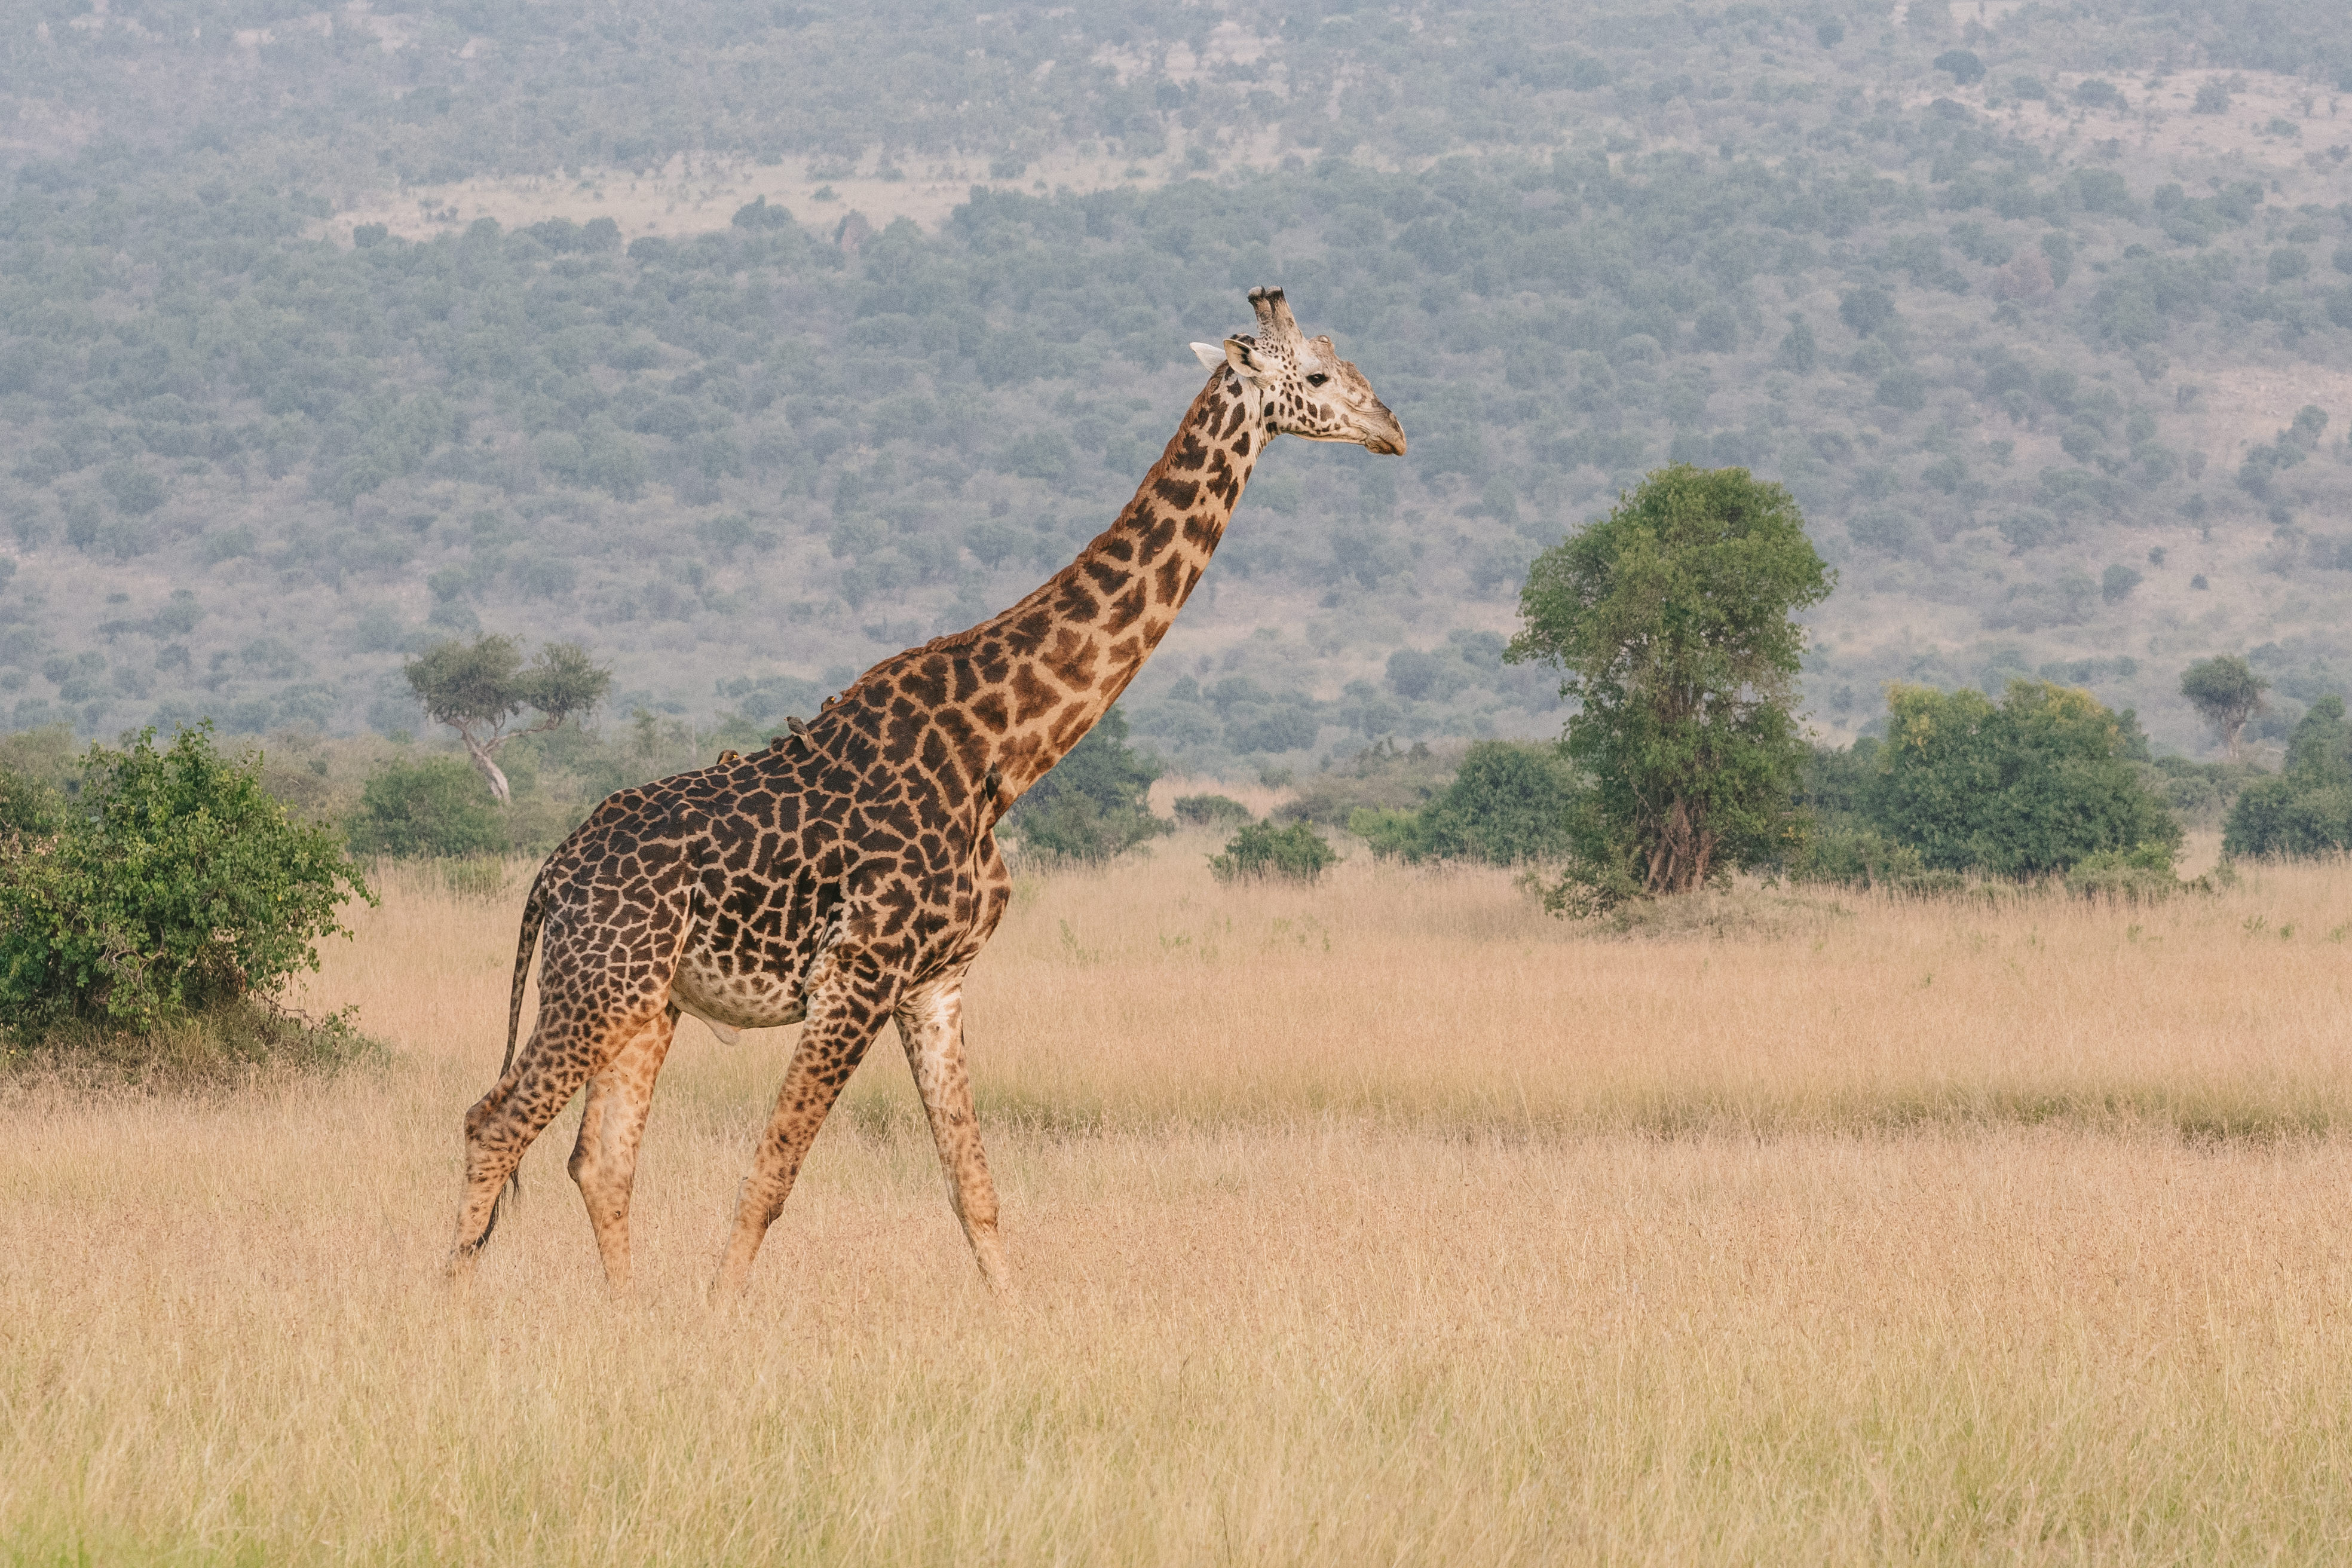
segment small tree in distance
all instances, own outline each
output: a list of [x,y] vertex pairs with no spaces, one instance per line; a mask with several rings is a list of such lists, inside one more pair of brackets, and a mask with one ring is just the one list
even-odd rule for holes
[[471,770],[453,758],[441,756],[395,762],[366,780],[359,806],[348,825],[348,838],[354,853],[363,855],[454,857],[502,853],[509,847],[508,826],[501,814],[477,793]]
[[2179,689],[2220,736],[2228,760],[2240,761],[2240,743],[2243,730],[2252,715],[2262,709],[2268,682],[2254,672],[2243,657],[2220,656],[2192,664],[2184,671]]
[[1790,709],[1805,636],[1790,613],[1825,598],[1834,580],[1806,537],[1798,508],[1787,489],[1756,480],[1747,469],[1673,466],[1652,473],[1606,517],[1537,558],[1522,594],[1523,629],[1508,648],[1508,659],[1552,661],[1566,671],[1561,691],[1580,707],[1568,724],[1563,749],[1595,784],[1569,818],[1570,870],[1546,901],[1568,912],[1599,912],[1631,896],[1687,892],[1741,865],[1767,861],[1798,828],[1793,795],[1806,756]]
[[[498,750],[520,736],[555,729],[570,718],[590,711],[611,688],[611,671],[594,666],[578,645],[551,643],[526,667],[518,638],[488,634],[470,644],[452,639],[437,644],[404,667],[404,674],[431,719],[457,730],[473,763],[501,805],[510,802],[510,785],[494,759]],[[511,731],[507,726],[528,710],[539,717]]]
[[1157,759],[1128,746],[1129,727],[1124,713],[1115,705],[1050,771],[1026,792],[1003,824],[1018,835],[1024,850],[1100,865],[1152,837],[1173,830],[1173,824],[1150,814],[1148,792],[1163,769]]

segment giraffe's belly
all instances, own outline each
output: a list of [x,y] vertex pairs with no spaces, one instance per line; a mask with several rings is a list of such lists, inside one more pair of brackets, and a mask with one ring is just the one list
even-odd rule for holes
[[670,1001],[679,1011],[705,1021],[727,1041],[740,1029],[773,1027],[801,1022],[805,1015],[805,1001],[793,977],[761,973],[724,974],[708,962],[698,963],[690,953],[673,977]]

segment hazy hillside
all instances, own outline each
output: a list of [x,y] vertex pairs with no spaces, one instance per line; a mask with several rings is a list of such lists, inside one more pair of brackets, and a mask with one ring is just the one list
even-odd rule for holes
[[1137,733],[1193,767],[1296,763],[1380,736],[1551,731],[1551,680],[1497,662],[1525,561],[1659,462],[1744,463],[1792,487],[1843,583],[1824,609],[1807,695],[1827,733],[1865,723],[1886,679],[1995,684],[2018,670],[2086,683],[2183,750],[2207,744],[2173,688],[2189,658],[2245,650],[2277,681],[2273,736],[2352,665],[2352,6],[1910,5],[1014,10],[971,20],[926,6],[356,6],[108,1],[20,12],[0,44],[0,719],[100,731],[206,713],[238,730],[415,726],[396,670],[404,649],[474,626],[583,639],[618,666],[622,709],[779,717],[874,658],[1009,603],[1113,515],[1200,381],[1184,343],[1245,325],[1244,288],[1273,279],[1369,374],[1412,437],[1404,461],[1290,445],[1268,459],[1209,582],[1133,698]]

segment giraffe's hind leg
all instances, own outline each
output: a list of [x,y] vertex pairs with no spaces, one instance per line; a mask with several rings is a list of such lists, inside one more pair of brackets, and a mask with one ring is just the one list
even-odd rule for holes
[[500,1080],[467,1112],[464,1122],[465,1177],[450,1267],[453,1276],[463,1278],[490,1231],[501,1192],[531,1143],[589,1079],[625,1045],[643,1032],[657,1009],[641,1006],[635,1013],[599,1018],[593,1011],[548,1008],[543,1000],[541,1019],[530,1038]]
[[628,1213],[638,1150],[657,1077],[674,1036],[677,1014],[666,1008],[591,1077],[577,1140],[568,1168],[584,1200],[609,1284],[616,1295],[628,1288],[631,1270]]

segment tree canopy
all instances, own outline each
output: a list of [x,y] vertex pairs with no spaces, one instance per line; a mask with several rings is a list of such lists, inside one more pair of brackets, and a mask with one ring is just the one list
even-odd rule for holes
[[[438,643],[403,668],[405,678],[430,718],[457,731],[474,763],[500,804],[510,800],[509,783],[494,760],[497,751],[520,736],[556,729],[568,719],[593,708],[611,687],[611,672],[595,666],[577,644],[550,643],[526,667],[518,639],[488,634],[468,643],[453,639]],[[522,728],[509,730],[509,722],[529,710],[539,716]]]
[[2219,656],[2189,665],[2181,679],[2180,691],[2215,731],[2230,761],[2239,760],[2242,734],[2252,717],[2262,709],[2269,682],[2255,672],[2244,657]]

